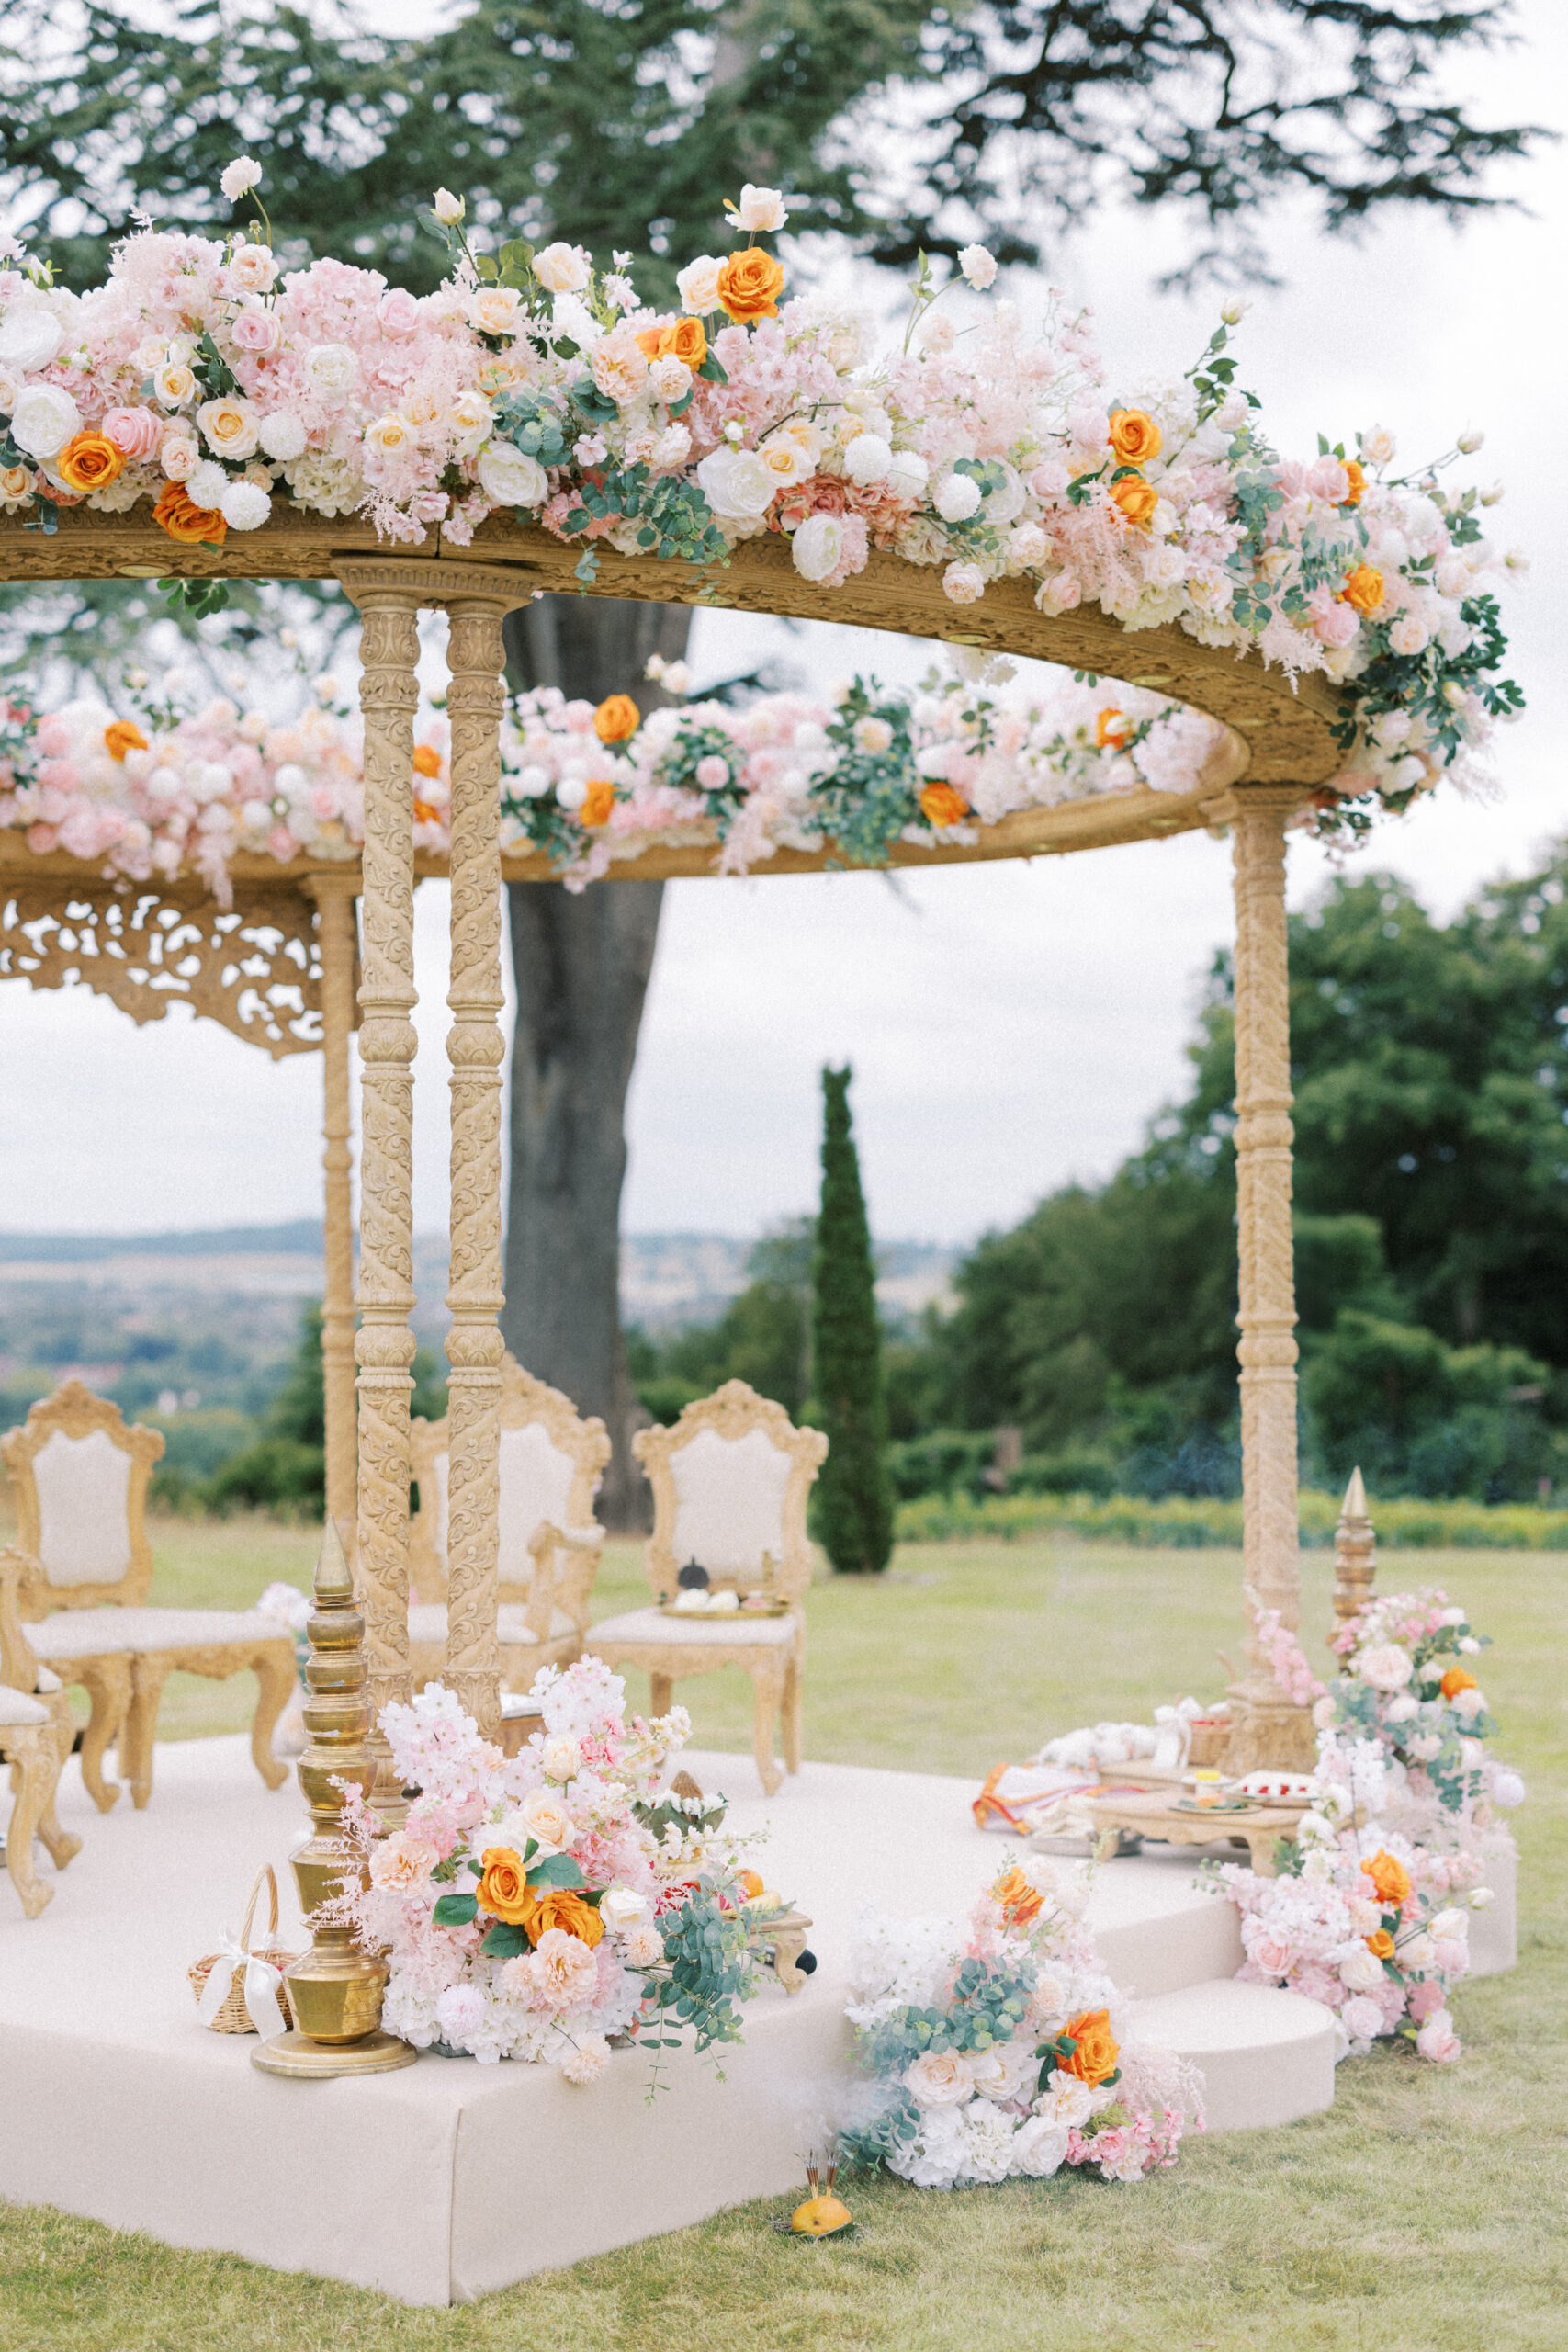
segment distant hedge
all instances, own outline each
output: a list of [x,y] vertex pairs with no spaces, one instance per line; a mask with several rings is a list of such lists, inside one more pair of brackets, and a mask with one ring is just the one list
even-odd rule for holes
[[[1242,1541],[1242,1505],[1239,1499],[1039,1495],[973,1498],[927,1496],[899,1505],[897,1515],[897,1537],[902,1542],[1027,1537],[1056,1531],[1137,1546],[1239,1548]],[[1404,1498],[1372,1503],[1372,1518],[1380,1548],[1568,1550],[1568,1511],[1522,1504],[1489,1506],[1466,1500],[1431,1501]],[[1301,1541],[1305,1547],[1331,1547],[1341,1504],[1336,1495],[1304,1490],[1300,1497]]]

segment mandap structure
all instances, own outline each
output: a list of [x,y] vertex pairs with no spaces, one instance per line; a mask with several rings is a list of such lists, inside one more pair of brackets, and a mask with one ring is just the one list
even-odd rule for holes
[[[281,514],[263,537],[179,554],[182,573],[335,578],[361,612],[364,809],[363,861],[236,855],[227,912],[199,881],[115,882],[88,862],[0,832],[0,891],[8,904],[6,965],[41,987],[84,978],[139,1017],[182,999],[276,1054],[323,1046],[325,1061],[328,1511],[353,1520],[377,1708],[408,1697],[409,1414],[412,1359],[412,1091],[415,1054],[412,919],[416,880],[447,869],[451,879],[450,1595],[446,1680],[492,1736],[500,1717],[496,1616],[502,1207],[501,882],[554,876],[543,853],[502,854],[502,616],[541,591],[575,587],[570,548],[498,517],[469,546],[388,554],[366,526]],[[1240,1359],[1247,1600],[1254,1623],[1249,1670],[1234,1695],[1240,1768],[1311,1762],[1311,1721],[1278,1687],[1255,1621],[1267,1611],[1288,1632],[1299,1625],[1286,891],[1286,827],[1339,768],[1340,694],[1325,679],[1297,680],[1168,628],[1132,633],[1094,609],[1043,616],[1023,584],[999,583],[980,614],[953,605],[929,570],[875,556],[847,593],[805,582],[775,542],[739,546],[717,585],[694,565],[612,557],[593,592],[831,619],[1055,662],[1166,694],[1221,722],[1200,779],[1186,792],[1134,789],[1013,812],[953,842],[894,842],[889,861],[907,867],[1055,854],[1212,828],[1229,829],[1235,858]],[[49,538],[0,523],[0,561],[12,580],[147,574],[170,563],[153,531],[129,517],[65,512]],[[412,790],[420,611],[449,615],[450,854],[416,853]],[[359,1290],[351,1300],[347,1049],[355,1019],[353,900],[360,896],[358,1020],[363,1095]],[[613,880],[713,874],[717,860],[709,838],[626,848],[608,870]],[[829,845],[777,851],[759,871],[794,874],[840,864]],[[357,1304],[357,1444],[351,1409],[350,1339]]]

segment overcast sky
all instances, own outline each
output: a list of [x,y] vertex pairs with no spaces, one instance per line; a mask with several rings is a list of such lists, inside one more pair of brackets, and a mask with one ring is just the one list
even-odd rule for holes
[[[886,880],[873,874],[671,885],[632,1097],[626,1227],[749,1232],[812,1204],[822,1060],[853,1061],[855,1111],[874,1229],[882,1236],[959,1240],[1021,1215],[1052,1185],[1106,1175],[1185,1077],[1182,1054],[1202,972],[1230,929],[1228,849],[1202,835],[1042,862]],[[1526,549],[1534,571],[1506,597],[1514,665],[1531,708],[1498,739],[1499,797],[1478,805],[1447,793],[1376,835],[1371,860],[1404,875],[1446,913],[1489,874],[1523,871],[1543,840],[1568,827],[1562,645],[1568,624],[1561,551],[1568,532],[1561,291],[1568,219],[1568,167],[1560,148],[1506,182],[1531,209],[1456,231],[1408,218],[1353,246],[1286,223],[1273,237],[1284,287],[1258,296],[1240,336],[1243,379],[1258,391],[1275,443],[1288,455],[1384,423],[1413,461],[1445,447],[1471,422],[1487,432],[1476,475],[1509,484],[1490,519],[1500,544]],[[319,1209],[320,1062],[307,1055],[281,1064],[182,1011],[140,1031],[104,1000],[0,982],[0,1227],[15,1230],[115,1230],[283,1220]],[[1108,357],[1130,374],[1186,368],[1211,326],[1213,300],[1157,297],[1150,283],[1178,248],[1156,221],[1114,218],[1058,257],[1051,276],[1095,306]],[[928,653],[895,638],[701,613],[693,642],[698,673],[714,678],[772,650],[818,684],[857,668],[918,675]],[[419,903],[416,1217],[426,1227],[446,1220],[445,887],[424,886]],[[1485,69],[1484,105],[1498,116],[1562,121],[1568,36],[1561,7],[1538,0],[1518,14],[1529,44]],[[1292,849],[1292,900],[1323,886],[1325,855],[1304,844]]]

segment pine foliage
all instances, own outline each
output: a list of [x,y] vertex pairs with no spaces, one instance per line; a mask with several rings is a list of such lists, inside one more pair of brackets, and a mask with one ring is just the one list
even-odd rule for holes
[[885,1457],[886,1428],[874,1261],[848,1100],[851,1069],[824,1069],[823,1177],[814,1272],[814,1385],[819,1422],[830,1442],[817,1489],[817,1531],[836,1570],[841,1573],[878,1573],[886,1567],[892,1546],[892,1495]]

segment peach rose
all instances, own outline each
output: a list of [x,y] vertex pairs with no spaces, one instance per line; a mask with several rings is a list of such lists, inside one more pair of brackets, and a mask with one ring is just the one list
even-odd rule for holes
[[600,741],[607,744],[630,739],[640,724],[640,710],[630,695],[621,694],[608,696],[597,707],[593,718],[594,730]]
[[1111,2030],[1108,2010],[1103,2008],[1083,2013],[1068,2021],[1066,2032],[1077,2044],[1071,2054],[1058,2061],[1059,2071],[1073,2076],[1094,2089],[1116,2071],[1120,2048]]
[[1119,462],[1127,465],[1143,466],[1157,457],[1162,446],[1162,434],[1147,413],[1135,410],[1116,410],[1111,412],[1109,436],[1111,446]]
[[1353,506],[1359,505],[1364,494],[1366,484],[1366,476],[1360,464],[1355,459],[1344,460],[1344,469],[1348,478],[1348,486],[1346,497],[1342,503]]
[[121,763],[130,751],[144,751],[150,748],[148,740],[133,721],[115,720],[104,731],[104,744],[111,758]]
[[479,1906],[504,1923],[526,1925],[532,1942],[538,1939],[528,1921],[534,1896],[526,1885],[523,1865],[517,1850],[512,1848],[489,1848],[481,1855],[482,1871],[477,1893]]
[[221,544],[227,536],[228,523],[220,512],[197,506],[180,484],[172,481],[166,484],[154,507],[152,519],[174,539],[181,544]]
[[1146,528],[1151,522],[1158,501],[1158,493],[1150,484],[1139,478],[1128,477],[1111,485],[1110,497],[1127,523],[1137,527]]
[[927,820],[935,828],[941,829],[961,824],[969,812],[968,805],[950,784],[939,780],[927,784],[919,793],[919,805]]
[[1340,593],[1340,600],[1348,604],[1360,615],[1369,615],[1382,604],[1384,593],[1383,574],[1377,568],[1362,563],[1351,572]]
[[60,452],[55,460],[56,469],[71,490],[85,495],[102,489],[114,481],[125,469],[125,457],[113,441],[98,431],[85,431],[76,435]]
[[733,321],[744,324],[764,317],[777,317],[777,300],[784,288],[784,275],[781,263],[758,247],[732,253],[717,273],[717,293],[720,305]]
[[540,1788],[531,1792],[519,1807],[516,1818],[521,1819],[530,1835],[542,1845],[562,1851],[576,1842],[577,1833],[567,1807],[554,1792]]
[[1395,1858],[1380,1849],[1377,1853],[1360,1863],[1361,1873],[1369,1878],[1379,1899],[1387,1907],[1396,1907],[1404,1904],[1411,1893],[1411,1881],[1405,1869]]
[[[991,1897],[1002,1905],[1008,1928],[1025,1928],[1035,1919],[1043,1906],[1043,1897],[1031,1883],[1018,1866],[1014,1864],[994,1883],[990,1889]],[[942,788],[951,791],[950,786]]]
[[404,1831],[380,1841],[373,1849],[369,1864],[371,1883],[379,1890],[399,1892],[427,1880],[440,1858],[435,1847]]
[[1447,1669],[1442,1678],[1440,1687],[1443,1697],[1448,1700],[1454,1700],[1462,1690],[1478,1689],[1477,1679],[1465,1669],[1457,1667]]

